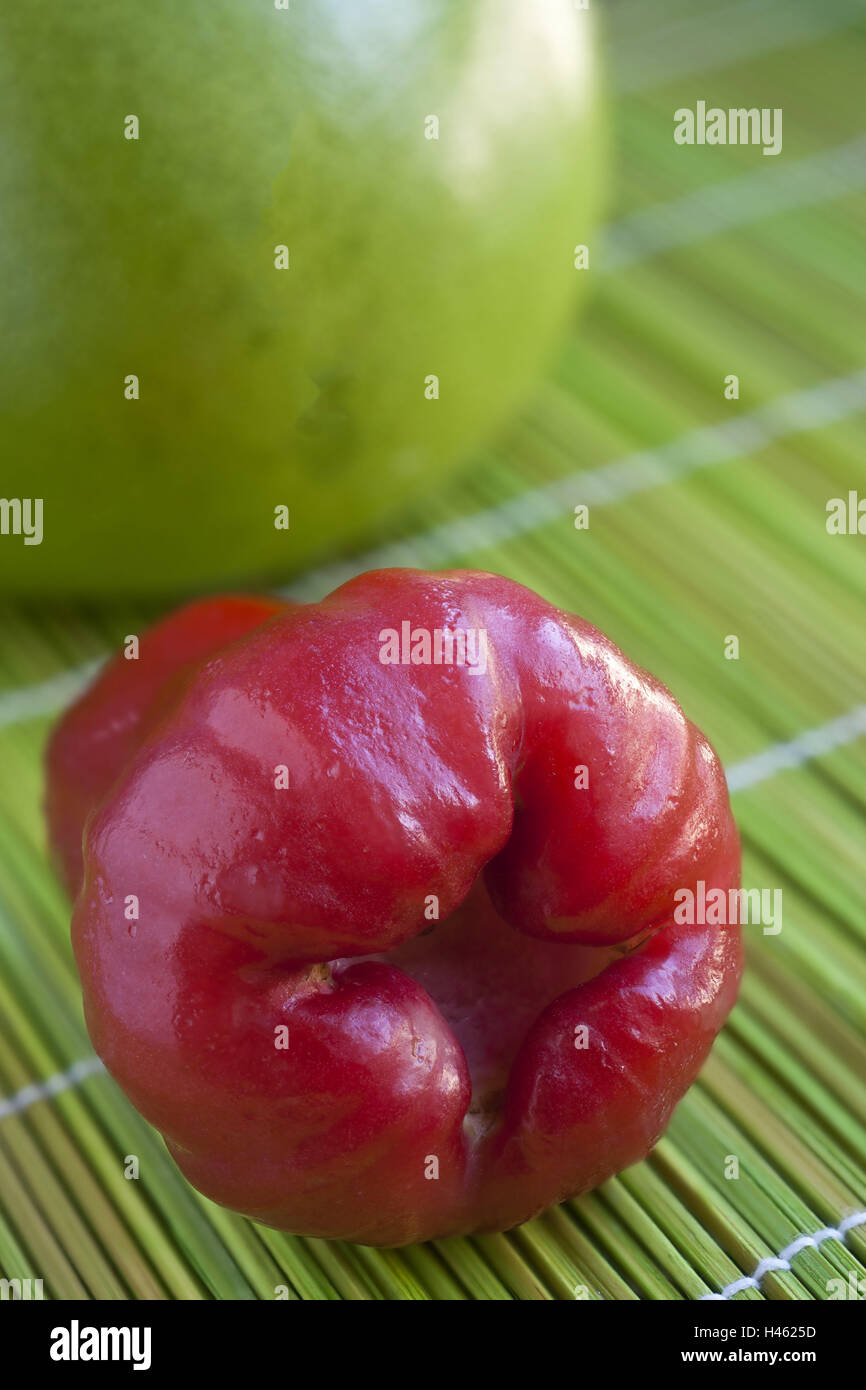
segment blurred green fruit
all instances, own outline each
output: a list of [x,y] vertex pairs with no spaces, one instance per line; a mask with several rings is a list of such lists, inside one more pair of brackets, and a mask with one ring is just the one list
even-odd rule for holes
[[[287,573],[355,540],[378,517],[426,489],[514,410],[536,378],[585,276],[574,268],[573,247],[590,239],[600,156],[590,16],[568,0],[291,0],[285,10],[270,0],[60,0],[5,6],[0,17],[0,492],[6,498],[44,498],[44,540],[28,547],[16,534],[0,535],[0,584],[27,593],[151,591]],[[289,507],[290,529],[274,527],[278,506]],[[288,247],[288,269],[277,268],[280,246]],[[126,397],[131,377],[138,378],[139,399]]]

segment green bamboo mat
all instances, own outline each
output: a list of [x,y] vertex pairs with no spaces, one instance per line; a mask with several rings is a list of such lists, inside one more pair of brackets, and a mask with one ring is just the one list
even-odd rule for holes
[[[858,108],[866,46],[859,4],[625,2],[605,13],[616,166],[608,233],[591,245],[592,304],[526,412],[452,490],[429,497],[368,555],[294,582],[291,591],[311,598],[368,563],[480,566],[510,575],[589,619],[669,684],[725,760],[745,844],[745,885],[783,889],[783,931],[746,927],[749,963],[740,1001],[708,1064],[651,1158],[598,1189],[509,1234],[383,1252],[286,1236],[257,1227],[202,1200],[175,1171],[160,1141],[91,1058],[68,939],[68,907],[46,864],[40,809],[40,753],[52,718],[98,660],[154,612],[137,606],[0,610],[0,1148],[0,1276],[42,1279],[49,1298],[246,1298],[559,1300],[826,1299],[866,1273],[866,919],[863,908],[866,783],[866,537],[827,535],[825,502],[866,488],[866,281],[863,274],[866,142]],[[682,149],[672,142],[672,111],[704,97],[710,104],[783,107],[785,152],[775,161],[744,148]],[[573,529],[573,506],[590,504],[590,530]],[[722,398],[726,374],[740,376],[740,400]],[[125,1155],[139,1155],[141,1179],[123,1178]],[[725,640],[739,637],[739,660],[725,660]]]

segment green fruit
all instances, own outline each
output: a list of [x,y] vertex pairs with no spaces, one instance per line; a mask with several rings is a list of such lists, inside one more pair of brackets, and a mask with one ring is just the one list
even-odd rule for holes
[[[22,535],[0,534],[0,584],[26,592],[156,590],[287,573],[357,539],[373,520],[429,487],[514,410],[536,378],[584,276],[574,268],[573,247],[590,239],[599,153],[590,17],[567,0],[295,0],[284,11],[268,0],[89,0],[86,4],[6,5],[0,17],[0,452],[4,498],[44,498],[44,539],[25,547]],[[274,526],[279,506],[289,507],[289,530]],[[275,268],[280,245],[288,246],[289,269]],[[138,377],[139,399],[126,399],[128,378]]]

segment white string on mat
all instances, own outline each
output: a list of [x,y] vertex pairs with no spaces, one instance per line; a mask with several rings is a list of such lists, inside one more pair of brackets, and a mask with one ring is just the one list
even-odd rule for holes
[[772,398],[746,413],[693,428],[654,448],[642,449],[595,468],[562,476],[479,511],[454,518],[397,541],[384,543],[348,561],[327,564],[305,574],[278,592],[283,597],[304,600],[316,599],[365,570],[401,566],[436,568],[463,556],[507,543],[543,526],[568,519],[575,501],[594,507],[608,506],[722,464],[736,462],[776,442],[843,421],[862,412],[866,395],[866,367],[848,374],[824,380],[810,387]]
[[764,1276],[773,1271],[791,1271],[793,1258],[804,1249],[818,1247],[826,1241],[835,1240],[844,1245],[847,1232],[866,1223],[866,1211],[858,1211],[845,1218],[835,1227],[825,1227],[813,1233],[799,1236],[781,1251],[778,1256],[765,1257],[759,1262],[751,1276],[744,1276],[726,1286],[721,1292],[702,1295],[698,1301],[723,1301],[731,1299],[738,1293],[750,1288],[759,1289]]
[[648,205],[611,225],[600,246],[602,272],[608,274],[720,234],[731,229],[746,226],[787,211],[805,208],[861,190],[866,182],[866,138],[862,134],[842,144],[787,164],[744,174],[732,180],[700,187],[669,201]]
[[662,84],[731,66],[739,60],[754,61],[758,56],[804,46],[856,23],[862,16],[862,0],[836,0],[835,5],[823,7],[793,7],[784,0],[764,0],[757,6],[754,0],[738,0],[728,5],[715,5],[710,15],[703,13],[666,21],[661,28],[654,21],[653,64],[646,63],[646,34],[633,31],[632,11],[642,17],[646,14],[646,0],[635,0],[634,4],[617,6],[617,34],[608,43],[613,91],[622,94],[635,94],[656,89]]
[[804,731],[790,740],[770,745],[761,753],[725,768],[729,791],[733,794],[770,779],[779,772],[798,768],[813,760],[857,740],[866,733],[866,705],[860,705],[822,725]]
[[32,1083],[6,1099],[0,1099],[0,1119],[19,1113],[41,1100],[52,1097],[67,1089],[75,1086],[88,1077],[106,1070],[100,1058],[94,1054],[78,1061],[64,1071],[56,1074],[43,1082]]

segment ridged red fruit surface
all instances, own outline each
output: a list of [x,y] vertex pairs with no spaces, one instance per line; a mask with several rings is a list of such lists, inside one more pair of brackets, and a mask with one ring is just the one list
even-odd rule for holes
[[676,890],[738,886],[741,854],[722,769],[710,746],[661,684],[635,667],[598,631],[513,582],[484,573],[393,570],[362,575],[313,606],[218,598],[190,606],[145,635],[137,663],[119,658],[57,728],[49,753],[49,814],[53,841],[71,887],[78,888],[82,831],[84,875],[73,916],[73,939],[93,1045],[133,1103],[160,1130],[182,1171],[205,1194],[264,1223],[297,1232],[384,1245],[508,1227],[642,1159],[661,1134],[734,1004],[742,965],[739,928],[674,921]]

